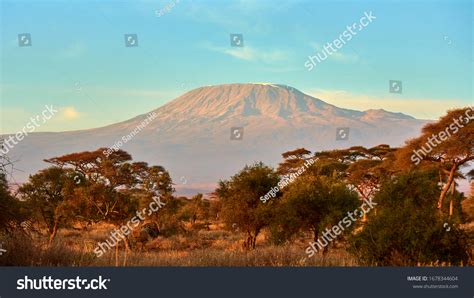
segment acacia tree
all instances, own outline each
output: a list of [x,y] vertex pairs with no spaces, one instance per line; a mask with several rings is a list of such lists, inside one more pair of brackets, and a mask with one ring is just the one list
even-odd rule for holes
[[67,192],[74,184],[67,170],[56,167],[50,167],[30,177],[28,182],[22,185],[19,190],[20,195],[27,201],[27,203],[46,226],[49,233],[49,243],[51,244],[57,234],[58,230],[66,224],[71,218],[71,213],[72,207],[70,197]]
[[291,222],[294,227],[312,232],[314,241],[317,241],[324,229],[332,227],[340,222],[347,214],[347,212],[352,211],[358,207],[359,203],[357,194],[349,189],[346,184],[332,177],[305,175],[298,179],[286,189],[281,200],[281,208],[286,216],[286,220]]
[[[351,163],[347,170],[347,175],[346,180],[350,187],[357,192],[362,199],[369,200],[373,199],[376,193],[378,192],[383,181],[392,175],[392,171],[387,168],[387,162],[393,158],[393,153],[397,150],[387,145],[383,144],[371,148],[357,147],[357,148],[361,153],[359,158]],[[364,222],[366,218],[364,215]]]
[[284,160],[281,164],[280,162],[277,172],[282,175],[288,175],[297,172],[304,164],[310,157],[311,151],[307,150],[304,148],[300,148],[291,151],[283,152],[282,156]]
[[441,173],[441,180],[445,180],[438,199],[437,208],[441,209],[450,188],[455,186],[453,183],[457,176],[460,177],[459,170],[467,165],[474,160],[474,111],[470,108],[450,110],[436,122],[427,124],[423,127],[421,136],[407,142],[406,146],[398,153],[397,166],[409,168],[417,166],[422,167],[432,166],[437,163]]
[[[75,153],[49,159],[44,161],[60,167],[69,169],[83,177],[74,191],[78,201],[76,205],[81,207],[80,213],[84,219],[95,221],[106,221],[112,223],[118,228],[135,215],[141,202],[142,205],[150,202],[154,196],[159,196],[165,198],[171,197],[173,191],[171,178],[168,172],[161,166],[154,166],[150,167],[144,162],[133,162],[130,154],[122,150],[113,151],[108,154],[107,148],[101,148],[97,150]],[[130,249],[126,236],[124,240],[126,252]],[[116,245],[116,265],[118,265],[118,245]]]
[[79,183],[81,196],[86,202],[85,206],[89,206],[89,212],[86,216],[95,221],[106,220],[119,222],[132,210],[126,210],[130,202],[124,204],[124,200],[127,201],[132,197],[136,198],[143,198],[148,204],[153,196],[169,197],[174,191],[169,173],[162,166],[155,166],[149,167],[147,163],[143,162],[132,162],[132,156],[123,150],[114,151],[110,154],[105,156],[106,148],[101,148],[91,152],[88,151],[70,154],[45,160],[48,162],[60,167],[70,168],[84,177],[84,183]]
[[229,228],[236,224],[242,230],[246,232],[247,238],[245,242],[245,248],[254,249],[256,245],[256,239],[262,229],[270,224],[272,216],[272,210],[275,199],[265,203],[261,202],[260,197],[265,195],[271,189],[276,186],[279,181],[278,174],[271,168],[260,162],[250,166],[245,166],[240,172],[233,176],[228,180],[220,181],[219,186],[215,191],[222,201],[222,213],[224,220]]
[[393,153],[397,150],[385,144],[382,144],[371,148],[367,148],[360,146],[356,146],[346,149],[328,151],[316,152],[315,157],[319,159],[316,164],[310,169],[309,173],[316,176],[328,176],[340,179],[346,182],[348,186],[359,194],[360,198],[370,200],[378,190],[383,179],[390,177],[391,173],[388,161],[393,158]]

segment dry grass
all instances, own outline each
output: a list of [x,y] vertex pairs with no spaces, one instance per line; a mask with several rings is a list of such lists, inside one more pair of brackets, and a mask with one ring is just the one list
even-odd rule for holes
[[[354,259],[341,250],[328,253],[326,257],[318,256],[311,258],[307,258],[302,248],[296,246],[272,247],[262,247],[251,251],[237,250],[224,250],[212,248],[207,249],[185,250],[171,250],[144,252],[134,252],[128,256],[128,260],[127,264],[130,266],[273,266],[347,266],[355,266],[357,265]],[[92,265],[101,266],[110,266],[114,264],[115,257],[112,251],[99,259]]]
[[[309,239],[300,239],[286,245],[280,246],[271,245],[268,240],[269,236],[265,233],[261,233],[257,240],[257,249],[249,251],[242,248],[244,235],[240,233],[224,230],[221,224],[211,224],[208,230],[198,230],[191,228],[184,234],[179,234],[168,237],[160,236],[148,242],[143,246],[134,245],[132,240],[132,251],[127,254],[127,266],[273,266],[358,266],[357,260],[347,253],[343,245],[333,246],[325,256],[318,254],[309,259],[305,253]],[[114,226],[106,224],[99,224],[88,230],[68,229],[62,229],[53,245],[46,245],[47,241],[46,235],[36,235],[33,239],[20,235],[15,235],[6,239],[1,239],[8,252],[8,258],[0,258],[0,265],[9,266],[115,266],[115,249],[108,250],[101,258],[96,257],[93,251],[97,247],[97,243],[108,238]],[[471,237],[471,247],[474,247],[474,220],[461,226]],[[124,263],[125,251],[122,241],[119,246],[120,265]]]
[[66,241],[61,238],[56,239],[56,241],[50,245],[38,244],[29,237],[22,233],[18,233],[2,238],[1,240],[3,244],[2,247],[8,251],[0,259],[0,266],[87,266],[92,264],[96,258],[93,252],[80,249],[76,249],[68,246]]
[[[356,261],[341,248],[332,249],[326,256],[316,256],[308,259],[305,253],[305,243],[297,242],[283,246],[273,246],[267,243],[267,235],[263,234],[259,236],[256,249],[250,251],[242,249],[243,234],[236,233],[224,230],[220,230],[218,225],[209,230],[192,231],[185,235],[175,235],[167,238],[160,236],[150,241],[143,247],[134,247],[132,251],[127,254],[127,266],[357,266]],[[14,265],[21,266],[115,266],[115,249],[111,249],[98,259],[93,252],[98,241],[104,241],[113,227],[109,225],[99,225],[90,230],[79,231],[75,229],[61,230],[55,242],[51,246],[44,244],[48,241],[46,236],[33,240],[23,236],[3,241],[10,253],[9,258],[1,258],[10,261],[2,265],[8,266]],[[125,255],[125,249],[122,241],[119,246],[119,258],[122,265]],[[44,243],[41,245],[36,245],[31,243]]]

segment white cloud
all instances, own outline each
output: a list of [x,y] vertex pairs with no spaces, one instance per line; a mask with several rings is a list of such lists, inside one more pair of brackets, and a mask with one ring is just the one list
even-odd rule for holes
[[388,111],[404,113],[420,119],[436,119],[445,114],[448,109],[464,107],[467,105],[462,101],[457,99],[439,99],[417,98],[398,98],[394,96],[383,96],[379,97],[352,93],[344,90],[332,90],[316,89],[308,92],[308,94],[339,107],[358,110],[379,109],[384,109]]
[[247,46],[241,47],[234,47],[230,48],[226,47],[218,47],[210,45],[205,45],[204,47],[210,50],[231,56],[238,59],[249,61],[258,61],[263,62],[268,64],[276,62],[284,61],[288,58],[288,54],[284,51],[280,50],[262,50]]

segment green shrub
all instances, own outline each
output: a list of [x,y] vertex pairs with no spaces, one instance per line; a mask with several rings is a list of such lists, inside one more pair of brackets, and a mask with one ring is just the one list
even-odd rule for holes
[[465,234],[453,223],[448,220],[436,207],[439,190],[436,180],[436,172],[411,172],[395,179],[383,185],[381,191],[376,195],[375,200],[378,204],[376,211],[369,214],[368,222],[361,231],[351,237],[349,251],[356,256],[363,265],[409,266],[447,263],[451,265],[467,264],[470,257]]

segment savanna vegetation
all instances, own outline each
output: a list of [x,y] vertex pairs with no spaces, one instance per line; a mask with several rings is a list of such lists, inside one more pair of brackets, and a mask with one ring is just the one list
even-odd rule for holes
[[[474,221],[474,197],[468,198],[458,187],[459,181],[474,177],[474,170],[468,171],[474,159],[474,121],[466,116],[469,108],[450,111],[436,122],[426,125],[419,137],[408,141],[404,147],[394,148],[383,144],[368,148],[361,146],[335,150],[315,152],[302,148],[283,153],[281,164],[276,168],[260,163],[245,166],[232,177],[219,181],[214,193],[189,197],[176,197],[170,174],[162,167],[134,161],[129,153],[119,149],[109,155],[104,147],[94,151],[74,153],[45,160],[50,166],[31,176],[28,181],[15,190],[8,187],[7,178],[10,163],[5,155],[1,157],[0,190],[0,242],[7,252],[0,256],[0,265],[14,266],[104,266],[135,265],[158,266],[458,266],[473,265]],[[308,244],[323,237],[325,231],[337,225],[364,202],[374,202],[375,208],[354,221],[337,237],[311,258],[305,252]],[[445,140],[413,157],[433,136],[446,133],[454,118],[465,122]],[[96,251],[98,244],[110,239],[112,231],[123,229],[134,218],[129,234],[119,239],[99,256]],[[137,218],[137,212],[148,209],[157,198],[163,203],[160,209]]]

